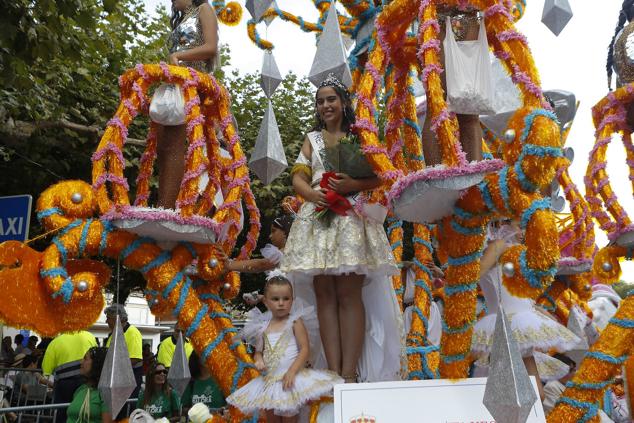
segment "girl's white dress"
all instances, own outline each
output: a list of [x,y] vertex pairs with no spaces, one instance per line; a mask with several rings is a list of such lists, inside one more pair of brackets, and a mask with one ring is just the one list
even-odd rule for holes
[[[476,365],[487,367],[492,344],[499,303],[501,303],[508,318],[511,326],[511,331],[519,347],[522,357],[534,357],[540,377],[544,381],[556,380],[567,374],[569,370],[567,365],[549,355],[553,352],[567,352],[575,349],[581,341],[579,337],[544,312],[537,308],[533,300],[516,297],[510,294],[503,284],[498,288],[498,284],[502,277],[501,266],[496,266],[480,279],[480,284],[487,304],[488,314],[481,319],[475,324],[472,342],[472,353],[477,359]],[[498,289],[501,291],[498,297]]]
[[308,402],[319,398],[324,395],[331,395],[333,386],[345,382],[334,372],[304,368],[297,373],[293,388],[287,391],[283,389],[282,380],[286,372],[294,362],[299,352],[293,330],[293,323],[302,317],[306,318],[306,325],[309,332],[314,331],[314,309],[310,307],[303,308],[301,304],[295,303],[293,309],[283,330],[279,332],[266,332],[272,316],[270,311],[262,314],[256,307],[249,314],[249,319],[239,335],[263,352],[263,359],[267,369],[265,374],[252,380],[241,388],[237,390],[226,399],[228,403],[239,408],[244,414],[251,414],[259,410],[274,410],[276,415],[283,416],[293,416],[299,413],[301,407]]
[[479,357],[489,356],[498,308],[498,301],[501,303],[510,322],[512,331],[523,357],[531,356],[534,350],[546,353],[551,351],[564,352],[574,349],[580,340],[576,335],[552,318],[537,309],[533,300],[512,296],[502,283],[499,301],[497,293],[499,281],[501,281],[501,266],[496,266],[480,279],[480,284],[485,297],[489,314],[485,316],[475,324],[472,347],[472,353]]
[[[542,380],[556,380],[568,373],[568,366],[547,354],[554,352],[561,353],[575,349],[581,341],[579,337],[537,307],[533,300],[526,298],[521,298],[511,295],[502,282],[502,275],[501,266],[497,265],[487,272],[479,281],[487,306],[488,313],[475,324],[472,342],[472,354],[478,359],[477,364],[486,365],[490,354],[494,329],[500,303],[509,320],[511,327],[511,331],[518,345],[522,357],[534,357]],[[495,233],[489,234],[489,239],[503,239],[511,245],[515,240],[517,233],[511,226],[503,226]]]
[[[288,236],[280,268],[293,281],[296,298],[300,298],[310,305],[317,305],[312,282],[315,275],[341,275],[354,273],[366,276],[362,294],[366,312],[366,333],[362,355],[358,366],[359,380],[366,382],[397,380],[401,378],[404,353],[404,335],[402,315],[392,285],[390,276],[399,273],[384,228],[379,205],[359,203],[345,216],[335,215],[329,223],[325,223],[314,216],[315,203],[305,202],[296,217]],[[312,132],[307,135],[312,147],[312,156],[309,160],[301,151],[296,163],[310,166],[312,173],[312,187],[318,186],[324,172],[324,142],[321,132]],[[319,340],[310,340],[315,349],[312,359],[313,368],[327,368]],[[349,197],[353,204],[356,199]]]

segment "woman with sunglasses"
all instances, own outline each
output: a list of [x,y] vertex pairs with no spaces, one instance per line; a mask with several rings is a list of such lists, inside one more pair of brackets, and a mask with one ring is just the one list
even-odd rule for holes
[[107,348],[101,347],[92,347],[86,353],[81,361],[80,368],[80,373],[87,380],[75,392],[72,401],[67,410],[67,423],[112,423],[112,417],[107,405],[104,402],[98,390],[98,383],[105,360],[107,352]]
[[167,382],[167,370],[163,364],[158,363],[152,367],[146,375],[146,383],[145,390],[139,393],[137,407],[142,409],[149,413],[155,419],[165,417],[175,421],[180,418],[180,398],[177,392],[171,388]]

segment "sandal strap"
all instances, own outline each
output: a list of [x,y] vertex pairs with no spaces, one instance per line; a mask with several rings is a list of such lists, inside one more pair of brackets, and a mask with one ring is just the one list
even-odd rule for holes
[[347,375],[341,375],[342,378],[346,381],[357,381],[359,376],[358,373],[353,373],[355,374]]

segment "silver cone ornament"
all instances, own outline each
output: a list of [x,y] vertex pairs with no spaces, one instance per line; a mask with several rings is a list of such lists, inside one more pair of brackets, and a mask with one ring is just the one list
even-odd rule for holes
[[317,49],[308,77],[309,81],[314,85],[318,87],[326,78],[332,72],[345,86],[350,87],[352,83],[352,76],[348,65],[346,52],[341,33],[334,0],[332,0],[322,34],[319,38]]
[[[270,25],[275,18],[275,16],[269,16],[264,18],[264,21],[267,27]],[[275,9],[277,8],[277,4],[276,1],[273,1],[270,6],[269,9]]]
[[283,172],[288,166],[278,126],[275,117],[271,101],[269,100],[258,134],[255,145],[254,150],[249,162],[249,167],[265,185],[269,184]]
[[525,367],[517,343],[512,334],[510,324],[501,305],[497,315],[490,356],[490,368],[484,396],[483,403],[497,423],[525,423],[537,398],[536,394]]
[[137,386],[130,359],[129,353],[119,318],[117,315],[117,318],[103,368],[99,379],[98,388],[104,402],[108,405],[112,416],[117,416],[123,406]]
[[268,98],[270,98],[283,79],[281,75],[274,57],[271,51],[267,50],[264,53],[263,63],[261,75],[260,86]]
[[247,9],[255,21],[259,22],[262,16],[271,5],[273,2],[273,0],[247,0],[245,5]]
[[171,365],[167,376],[167,380],[173,389],[181,396],[184,392],[191,379],[191,374],[189,369],[188,360],[183,339],[182,332],[179,332],[178,339],[176,345]]
[[544,6],[542,17],[542,21],[557,37],[572,18],[573,14],[568,0],[546,0]]

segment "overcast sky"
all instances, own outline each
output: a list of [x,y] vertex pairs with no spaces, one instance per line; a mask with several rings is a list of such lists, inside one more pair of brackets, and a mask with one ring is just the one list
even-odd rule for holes
[[[583,192],[583,176],[586,170],[588,154],[594,143],[594,130],[591,118],[591,107],[608,93],[605,66],[608,45],[613,35],[621,4],[621,0],[604,0],[597,2],[570,0],[574,16],[557,38],[541,21],[544,0],[534,1],[529,0],[525,15],[517,25],[519,30],[526,35],[542,79],[543,89],[562,89],[574,92],[581,103],[579,111],[568,140],[568,145],[574,147],[576,156],[571,171],[573,179]],[[315,51],[315,36],[302,31],[295,25],[276,19],[268,28],[262,23],[258,27],[261,36],[272,41],[275,45],[274,54],[282,75],[291,71],[303,77],[308,74]],[[246,30],[246,22],[249,16],[245,8],[242,23],[234,27],[220,26],[220,41],[230,46],[232,54],[231,66],[243,72],[256,72],[261,68],[262,52],[249,40]],[[621,142],[615,142],[608,151],[609,164],[608,169],[613,186],[626,210],[634,210],[634,204]],[[308,0],[276,0],[281,9],[301,16],[309,21],[315,21],[317,14],[312,2]],[[159,3],[171,8],[171,2],[164,0],[146,0],[148,11],[152,11]],[[606,237],[597,231],[600,247],[606,244]]]

